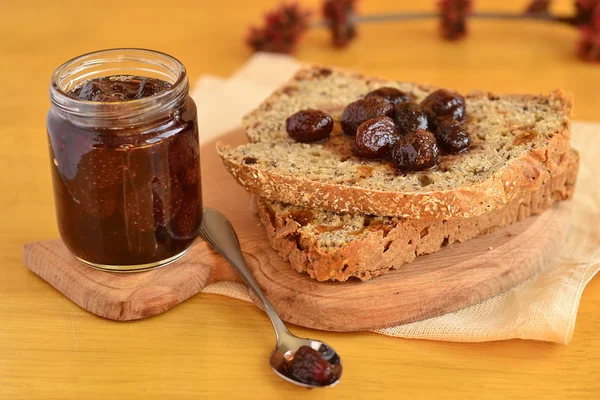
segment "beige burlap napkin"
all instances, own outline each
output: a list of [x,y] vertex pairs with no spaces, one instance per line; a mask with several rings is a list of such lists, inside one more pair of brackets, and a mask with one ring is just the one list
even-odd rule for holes
[[[517,338],[547,341],[567,344],[572,336],[581,295],[585,286],[600,269],[600,190],[594,178],[600,167],[600,124],[573,123],[573,146],[581,151],[581,164],[576,193],[574,197],[572,222],[568,238],[558,258],[544,271],[531,279],[504,293],[481,303],[452,313],[425,320],[374,331],[378,333],[395,337],[465,342],[481,342]],[[300,64],[290,57],[258,54],[229,79],[223,79],[205,76],[199,79],[193,91],[193,96],[198,106],[198,116],[202,141],[213,139],[219,135],[238,126],[243,115],[262,101],[269,93],[286,80],[299,68]],[[248,290],[244,285],[233,282],[218,282],[205,288],[202,292],[220,294],[250,302]]]

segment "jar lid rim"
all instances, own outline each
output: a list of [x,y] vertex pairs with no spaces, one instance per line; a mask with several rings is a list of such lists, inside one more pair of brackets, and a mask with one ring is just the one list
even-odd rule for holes
[[[171,91],[183,80],[186,72],[184,65],[176,58],[166,53],[160,51],[143,48],[124,48],[113,48],[94,51],[79,55],[64,62],[56,69],[51,78],[51,87],[61,94],[67,96],[67,93],[60,88],[58,82],[60,75],[68,66],[77,62],[93,56],[112,53],[121,54],[125,52],[134,52],[142,54],[151,54],[160,56],[170,60],[180,68],[177,80],[173,83],[171,88],[156,96],[162,95]],[[73,98],[71,97],[73,100],[84,103],[98,104],[103,102],[92,101]],[[145,98],[140,99],[123,101],[129,103],[139,101],[143,101]],[[117,103],[124,103],[122,102],[114,102]]]
[[[170,107],[181,99],[187,97],[189,92],[189,86],[185,67],[179,60],[168,54],[159,51],[141,48],[114,48],[90,52],[70,59],[59,66],[52,75],[50,87],[50,99],[53,107],[77,120],[84,120],[92,115],[97,119],[127,119],[134,116],[137,120],[141,112],[158,112]],[[100,64],[126,62],[136,62],[156,66],[155,73],[159,73],[173,80],[172,86],[166,90],[156,95],[132,100],[109,102],[94,101],[79,99],[68,95],[63,81],[87,69],[92,70]],[[73,85],[77,79],[73,79],[66,84]],[[78,83],[85,79],[85,75],[81,75]],[[169,72],[159,72],[161,68]]]

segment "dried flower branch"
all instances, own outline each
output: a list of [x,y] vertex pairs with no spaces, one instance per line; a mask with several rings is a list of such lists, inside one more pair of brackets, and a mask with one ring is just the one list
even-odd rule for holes
[[578,0],[576,3],[580,25],[580,38],[577,50],[578,56],[585,61],[600,62],[600,1],[587,0]]
[[255,51],[262,51],[280,53],[292,53],[295,49],[301,35],[307,30],[310,13],[309,11],[301,9],[297,3],[292,4],[283,4],[276,9],[265,14],[264,21],[264,26],[259,28],[255,27],[251,27],[247,40],[248,45]]
[[464,37],[468,34],[467,18],[488,19],[530,19],[568,24],[579,28],[581,32],[577,53],[580,58],[587,61],[600,62],[600,0],[575,0],[576,12],[572,15],[554,15],[550,13],[551,0],[531,0],[523,13],[489,12],[472,13],[472,0],[438,0],[438,12],[394,13],[363,15],[357,16],[355,11],[357,0],[323,0],[322,9],[323,20],[309,24],[309,11],[300,8],[298,4],[284,4],[265,15],[263,27],[251,27],[247,39],[248,45],[255,51],[290,53],[294,51],[301,35],[310,27],[328,27],[331,32],[333,46],[344,47],[357,35],[357,24],[362,23],[390,21],[403,21],[430,18],[440,18],[440,33],[445,40],[456,40]]
[[341,48],[346,46],[351,40],[355,38],[357,33],[354,18],[356,0],[324,0],[322,11],[325,22],[331,31],[332,37],[332,41],[335,47]]
[[583,26],[587,26],[591,27],[593,24],[594,14],[598,12],[598,7],[600,4],[600,0],[576,0],[575,5],[576,13],[574,19],[574,25],[582,27]]
[[472,7],[471,0],[440,0],[438,6],[441,16],[440,27],[440,31],[443,38],[449,40],[457,40],[466,36],[467,32],[467,26],[466,22],[467,18],[472,12]]

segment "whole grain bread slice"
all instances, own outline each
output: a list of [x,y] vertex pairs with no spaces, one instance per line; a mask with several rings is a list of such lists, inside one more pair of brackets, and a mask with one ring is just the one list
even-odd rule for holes
[[544,211],[557,201],[571,198],[578,171],[578,154],[572,149],[556,173],[544,179],[538,189],[520,194],[503,207],[472,218],[431,221],[426,220],[333,213],[275,202],[255,196],[253,200],[255,209],[265,227],[271,246],[298,272],[307,272],[313,279],[343,281],[353,277],[367,280],[412,261],[417,256],[438,251],[444,246],[469,239],[492,231]]
[[[218,151],[227,169],[247,191],[271,200],[336,212],[431,219],[467,218],[498,209],[526,191],[536,190],[555,171],[569,150],[571,98],[561,91],[555,91],[546,96],[516,95],[495,95],[490,93],[474,92],[465,96],[468,116],[466,126],[473,140],[472,149],[462,154],[442,156],[438,169],[400,175],[389,162],[367,160],[354,157],[351,152],[352,137],[340,134],[339,119],[343,108],[372,90],[384,86],[391,86],[407,92],[418,102],[436,87],[366,78],[360,75],[319,67],[309,67],[302,70],[289,82],[275,92],[259,107],[244,118],[247,135],[251,143],[234,148],[219,143]],[[336,122],[331,138],[323,142],[307,144],[299,143],[289,138],[285,130],[285,118],[304,108],[316,108],[330,113]]]

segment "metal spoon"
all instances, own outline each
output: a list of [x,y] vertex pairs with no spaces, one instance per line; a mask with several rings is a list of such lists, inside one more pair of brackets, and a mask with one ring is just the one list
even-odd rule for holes
[[[200,230],[202,237],[222,256],[232,265],[264,305],[265,310],[271,321],[275,331],[277,340],[276,347],[273,351],[270,358],[270,364],[273,370],[282,378],[297,385],[310,388],[332,386],[339,381],[342,371],[341,359],[333,348],[318,340],[300,338],[290,333],[271,304],[265,296],[254,278],[243,257],[238,238],[232,225],[223,214],[214,209],[204,208]],[[308,346],[320,353],[321,357],[328,361],[332,366],[332,378],[329,382],[324,384],[303,382],[288,372],[288,368],[281,368],[292,358],[294,354],[302,346]]]

